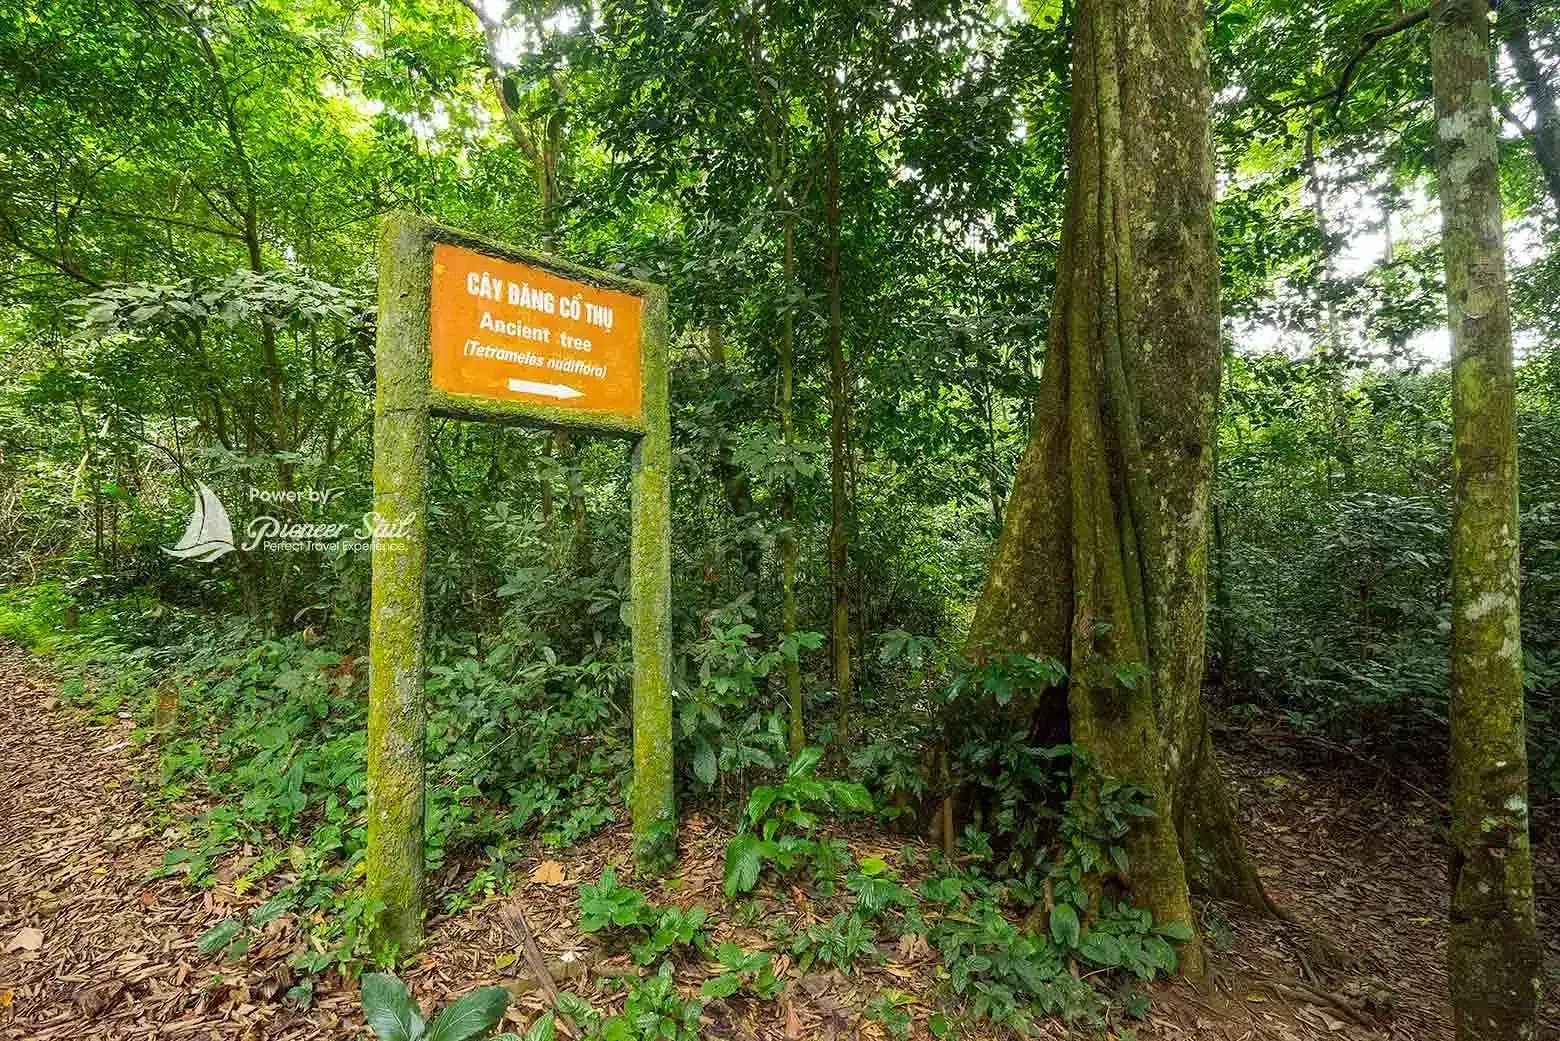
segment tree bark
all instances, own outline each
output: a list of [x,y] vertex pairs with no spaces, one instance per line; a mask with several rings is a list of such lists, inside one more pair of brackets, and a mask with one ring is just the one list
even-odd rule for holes
[[[1072,740],[1094,763],[1089,777],[1114,777],[1147,791],[1158,815],[1135,826],[1129,841],[1132,896],[1162,920],[1192,923],[1176,786],[1194,789],[1215,780],[1200,699],[1208,498],[1218,375],[1217,267],[1213,249],[1207,71],[1200,4],[1152,5],[1143,0],[1087,0],[1078,7],[1074,50],[1068,207],[1046,360],[1031,443],[1023,460],[970,641],[976,654],[1007,649],[1058,656],[1068,666],[1067,707]],[[1183,972],[1201,973],[1201,950],[1194,940],[1181,951]],[[1191,55],[1191,61],[1165,61],[1164,54]]]
[[[1146,0],[1090,0],[1080,5],[1074,55],[1069,205],[1049,341],[1031,438],[1006,509],[1003,531],[971,632],[972,654],[1014,651],[1062,657],[1070,672],[1067,705],[1074,742],[1155,797],[1161,817],[1144,849],[1158,864],[1133,863],[1133,890],[1165,918],[1187,914],[1185,878],[1216,895],[1267,905],[1239,837],[1232,798],[1216,766],[1201,695],[1206,621],[1209,505],[1220,365],[1217,257],[1212,219],[1211,93],[1200,3],[1149,4]],[[1116,690],[1099,680],[1099,669],[1134,662],[1148,669],[1137,690]],[[1112,627],[1109,638],[1089,639],[1097,620]],[[1158,872],[1157,885],[1147,886],[1144,871]]]
[[[782,82],[765,42],[763,26],[756,10],[746,12],[739,21],[745,59],[763,115],[759,123],[767,156],[766,165],[770,207],[781,219],[782,238],[780,327],[777,348],[777,411],[788,459],[793,462],[797,445],[794,410],[795,345],[796,199],[797,178],[793,163],[790,126],[791,100],[781,87]],[[788,703],[788,745],[793,757],[806,745],[797,632],[796,584],[799,559],[797,535],[797,482],[794,468],[786,476],[780,497],[781,529],[775,540],[781,573],[782,638],[788,653],[783,669]]]
[[1503,239],[1496,131],[1493,116],[1486,0],[1449,0],[1436,14],[1430,47],[1437,118],[1437,166],[1454,371],[1452,401],[1454,421],[1450,726],[1452,799],[1451,918],[1448,945],[1450,986],[1459,1041],[1519,1041],[1536,1037],[1540,953],[1536,932],[1532,861],[1528,835],[1528,789],[1520,644],[1517,473],[1513,361]]

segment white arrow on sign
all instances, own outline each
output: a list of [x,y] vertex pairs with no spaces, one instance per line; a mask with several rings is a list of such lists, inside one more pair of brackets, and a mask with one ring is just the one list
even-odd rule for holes
[[583,392],[566,385],[547,383],[518,379],[510,379],[506,385],[511,392],[536,394],[553,397],[560,399],[568,399],[583,396]]

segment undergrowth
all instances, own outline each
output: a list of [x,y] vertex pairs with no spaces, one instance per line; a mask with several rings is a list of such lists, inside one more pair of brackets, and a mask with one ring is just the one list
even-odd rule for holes
[[[785,989],[774,959],[784,953],[799,970],[852,973],[885,959],[884,944],[920,942],[940,959],[944,1007],[927,1026],[941,1038],[976,1020],[1026,1034],[1048,1017],[1096,1027],[1115,1014],[1098,982],[1147,980],[1175,968],[1174,943],[1187,937],[1118,897],[1131,818],[1152,812],[1138,791],[1105,780],[1087,810],[1065,797],[1074,763],[1070,747],[1033,748],[999,734],[964,733],[951,769],[982,780],[988,794],[950,861],[935,853],[931,872],[912,882],[904,870],[918,856],[908,847],[900,864],[853,856],[833,821],[863,814],[889,823],[904,810],[887,778],[906,733],[879,734],[852,769],[890,798],[887,804],[861,783],[823,777],[824,751],[811,746],[787,765],[762,712],[746,728],[711,725],[756,701],[760,679],[793,652],[761,650],[739,624],[712,627],[694,655],[700,674],[684,694],[685,784],[709,795],[741,792],[740,825],[726,852],[723,907],[661,907],[608,872],[581,890],[581,924],[650,972],[627,986],[623,1013],[602,1017],[581,999],[559,1009],[585,1036],[606,1039],[696,1037],[704,1004],[772,1001]],[[315,976],[334,970],[352,976],[367,958],[363,926],[376,910],[363,899],[365,662],[304,632],[275,637],[242,620],[177,613],[147,601],[127,598],[84,613],[74,631],[58,624],[69,594],[45,588],[0,599],[3,634],[52,653],[65,669],[65,700],[98,718],[129,715],[155,773],[143,779],[145,804],[178,839],[152,874],[203,887],[223,883],[253,906],[207,930],[199,945],[211,957],[240,960],[283,915],[297,927],[295,1001],[309,1001]],[[449,913],[507,892],[535,844],[569,847],[617,817],[630,767],[624,706],[626,664],[609,643],[581,661],[566,663],[533,629],[506,640],[437,640],[430,648],[428,696],[428,867]],[[758,914],[751,900],[767,874],[780,884],[806,883],[824,914],[816,920],[770,927],[768,949],[752,950],[709,938],[722,913],[752,925]],[[946,712],[974,696],[1006,701],[1057,681],[1055,664],[1024,658],[953,673],[937,695]],[[886,990],[863,1011],[892,1036],[904,1036],[907,1002]],[[673,967],[694,962],[708,970],[697,991],[678,990]]]
[[[193,886],[212,886],[226,879],[237,896],[265,901],[264,921],[289,913],[305,937],[293,967],[306,976],[349,967],[366,955],[362,931],[372,912],[362,894],[367,661],[299,633],[276,637],[234,617],[184,616],[133,598],[83,613],[74,631],[60,624],[69,597],[62,589],[47,587],[0,598],[0,635],[53,654],[65,673],[61,698],[97,718],[133,717],[153,771],[142,779],[144,803],[161,827],[179,835],[153,877],[179,876]],[[429,648],[426,826],[429,877],[468,861],[482,864],[439,894],[451,914],[511,887],[511,866],[530,853],[532,839],[553,847],[571,846],[617,818],[630,762],[621,697],[627,669],[610,644],[599,657],[564,664],[546,643],[533,635],[507,642],[435,641]],[[232,920],[209,932],[202,945],[237,957],[262,921]]]

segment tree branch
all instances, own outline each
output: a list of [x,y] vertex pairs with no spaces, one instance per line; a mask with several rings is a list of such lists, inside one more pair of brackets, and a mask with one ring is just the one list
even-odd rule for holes
[[94,289],[103,289],[105,285],[68,261],[62,245],[60,256],[56,256],[31,245],[23,238],[21,230],[0,207],[0,228],[4,233],[4,239],[11,242],[15,247],[32,257],[51,266],[71,278]]
[[1360,47],[1346,65],[1334,93],[1333,113],[1335,118],[1345,101],[1354,74],[1359,65],[1375,46],[1383,40],[1408,30],[1428,19],[1442,5],[1443,0],[1437,0],[1422,8],[1404,15],[1393,22],[1370,30],[1362,38]]
[[504,90],[507,75],[500,64],[498,57],[499,31],[502,27],[489,20],[479,0],[461,0],[476,18],[484,36],[484,53],[488,66],[488,75],[498,101],[501,113],[514,141],[533,164],[540,164],[542,160],[541,149],[510,104]]
[[1307,108],[1330,101],[1334,118],[1338,116],[1345,102],[1354,77],[1361,63],[1380,42],[1414,27],[1427,20],[1443,5],[1444,0],[1435,0],[1422,8],[1404,15],[1392,22],[1380,25],[1368,31],[1361,37],[1360,45],[1347,61],[1336,84],[1325,92],[1284,105],[1272,111],[1272,115],[1279,116],[1298,109]]

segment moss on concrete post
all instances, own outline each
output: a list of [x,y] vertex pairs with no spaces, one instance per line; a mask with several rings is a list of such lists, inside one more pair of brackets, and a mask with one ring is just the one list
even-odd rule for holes
[[375,538],[373,546],[370,628],[370,667],[366,789],[368,809],[366,865],[368,901],[382,906],[370,922],[374,949],[406,955],[421,946],[423,931],[424,809],[424,665],[427,459],[429,412],[429,298],[432,249],[426,226],[411,216],[393,215],[385,223],[379,251],[379,288],[374,436],[374,508],[382,528],[400,537]]
[[[379,905],[372,922],[374,948],[407,955],[422,943],[424,831],[424,657],[428,424],[432,413],[475,421],[585,430],[611,436],[634,437],[631,572],[634,671],[633,700],[635,769],[632,800],[636,863],[643,874],[658,874],[674,864],[677,847],[673,795],[670,579],[670,431],[667,357],[668,313],[664,289],[515,248],[405,214],[388,218],[381,241],[374,478],[379,527],[397,535],[375,540],[370,631],[371,662],[367,792],[369,806],[367,874],[369,900]],[[563,408],[540,402],[486,398],[430,387],[430,313],[434,243],[449,244],[500,260],[536,266],[565,278],[641,297],[642,414]]]
[[645,430],[633,454],[631,576],[633,635],[633,733],[634,767],[632,810],[636,868],[643,874],[661,875],[675,863],[677,847],[673,785],[671,647],[670,502],[671,459],[667,359],[667,304],[664,290],[655,289],[645,295],[642,322],[642,369]]
[[1451,854],[1451,919],[1448,939],[1449,979],[1459,1041],[1523,1041],[1537,1036],[1541,950],[1536,931],[1533,870],[1528,831],[1528,793],[1519,609],[1518,496],[1513,364],[1495,125],[1492,115],[1488,10],[1485,0],[1450,0],[1434,12],[1431,54],[1436,108],[1438,178],[1454,371],[1452,401],[1454,424],[1450,719]]

